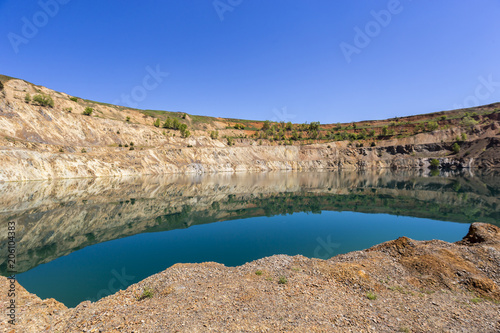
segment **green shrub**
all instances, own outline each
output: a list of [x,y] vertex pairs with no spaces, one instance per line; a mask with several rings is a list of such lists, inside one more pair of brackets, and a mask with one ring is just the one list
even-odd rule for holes
[[81,153],[86,153],[87,152],[85,148],[82,148],[81,151]]
[[65,111],[69,113],[71,113],[73,109],[71,108],[73,107],[66,107],[68,108],[64,108],[63,111]]
[[216,131],[211,131],[210,133],[210,137],[215,140],[216,139],[218,138],[219,133],[216,129]]
[[226,137],[227,141],[227,143],[229,146],[234,145],[234,142],[232,138],[230,137]]
[[459,144],[455,142],[452,147],[453,152],[456,154],[460,152],[460,146]]
[[467,116],[463,118],[460,123],[461,126],[467,126],[465,127],[472,126],[478,124],[478,121],[477,121],[472,118],[468,116]]
[[278,284],[287,284],[288,281],[287,281],[286,277],[282,276],[280,276],[278,280]]
[[89,107],[86,107],[84,111],[83,110],[83,115],[90,116],[93,112],[94,111],[93,108]]
[[148,298],[152,298],[154,295],[154,293],[152,289],[148,287],[145,287],[143,290],[142,294],[139,296],[137,298],[138,301]]
[[46,95],[42,94],[38,94],[34,96],[33,97],[33,102],[41,106],[48,106],[52,107],[54,106],[54,102],[51,96]]
[[31,101],[31,97],[29,93],[26,93],[25,97],[25,101],[26,103],[30,103]]
[[376,142],[371,142],[370,146],[373,147],[377,146],[376,145]]
[[431,121],[427,123],[426,126],[429,131],[434,131],[439,128],[439,126],[437,122]]
[[447,119],[447,117],[448,116],[444,115],[440,117],[440,120],[443,121]]
[[128,149],[131,150],[135,150],[135,147],[132,146]]
[[159,118],[155,120],[153,124],[155,127],[160,127],[160,124],[161,122]]
[[438,168],[440,164],[439,160],[435,159],[432,159],[430,162],[430,164],[431,168],[436,169]]
[[461,139],[462,141],[466,141],[467,139],[467,134],[466,133],[462,133],[461,135]]
[[126,118],[126,122],[130,122],[131,119],[128,115]]
[[259,276],[263,274],[264,273],[260,270],[258,270],[254,273]]
[[71,97],[69,98],[71,101],[78,102],[78,98],[76,97]]
[[235,124],[233,127],[236,129],[241,129],[241,130],[245,129],[245,126],[242,124]]
[[382,129],[382,136],[387,136],[388,134],[388,126],[384,126]]
[[133,142],[130,142],[130,145],[131,147],[135,145],[134,144]]
[[377,295],[374,293],[370,291],[368,293],[367,291],[366,297],[370,300],[375,300],[377,299]]

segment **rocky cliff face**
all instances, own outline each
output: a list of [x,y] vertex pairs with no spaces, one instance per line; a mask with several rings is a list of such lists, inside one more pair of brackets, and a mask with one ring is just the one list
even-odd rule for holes
[[[278,145],[269,141],[241,139],[236,141],[236,146],[229,146],[222,140],[208,138],[207,130],[193,129],[192,137],[184,138],[152,125],[154,118],[137,111],[109,105],[98,104],[92,117],[81,114],[87,105],[97,105],[81,100],[72,102],[69,95],[33,85],[21,80],[12,79],[5,82],[0,95],[0,181],[13,181],[60,178],[95,177],[174,173],[236,172],[286,170],[366,169],[395,168],[428,168],[431,157],[439,159],[442,166],[466,168],[475,167],[497,168],[500,161],[499,116],[494,112],[488,115],[486,121],[468,128],[456,127],[389,140],[378,141],[375,147],[357,147],[347,141],[326,142],[306,145]],[[34,95],[38,93],[53,97],[54,106],[40,106],[24,100],[26,94]],[[469,134],[458,153],[454,153],[452,147],[456,137],[465,133]],[[224,124],[215,122],[203,127],[224,130]],[[134,151],[123,146],[134,143]],[[495,111],[495,105],[489,107]]]

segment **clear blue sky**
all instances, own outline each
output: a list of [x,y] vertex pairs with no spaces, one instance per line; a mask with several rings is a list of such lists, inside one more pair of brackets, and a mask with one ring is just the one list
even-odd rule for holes
[[[195,114],[252,119],[290,120],[294,122],[317,121],[324,123],[385,118],[451,109],[461,105],[485,104],[500,101],[500,0],[459,1],[405,0],[398,1],[298,0],[180,0],[150,1],[42,0],[43,6],[37,1],[0,0],[0,73],[20,78],[77,96],[104,102],[136,105],[140,108],[179,111]],[[168,76],[148,77],[159,65],[160,72],[169,72]],[[121,96],[133,93],[133,97],[126,102]],[[378,23],[372,12],[381,14]]]

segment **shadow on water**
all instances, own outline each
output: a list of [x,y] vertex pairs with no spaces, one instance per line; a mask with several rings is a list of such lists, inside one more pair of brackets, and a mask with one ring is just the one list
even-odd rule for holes
[[432,176],[426,172],[382,170],[375,172],[274,173],[256,174],[224,174],[199,176],[171,175],[148,177],[86,179],[0,184],[0,253],[5,253],[0,258],[0,274],[8,275],[6,264],[7,225],[8,221],[15,221],[17,233],[17,272],[25,272],[37,266],[91,245],[138,234],[171,230],[215,222],[264,216],[273,216],[301,212],[346,211],[407,216],[447,221],[468,223],[479,221],[500,225],[500,209],[499,205],[500,181],[498,172],[494,171],[480,173],[469,171],[453,172]]

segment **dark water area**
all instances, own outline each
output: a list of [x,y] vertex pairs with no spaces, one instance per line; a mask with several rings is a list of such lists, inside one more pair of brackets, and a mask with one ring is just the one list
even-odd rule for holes
[[368,248],[376,244],[403,236],[418,240],[440,239],[451,242],[460,240],[466,233],[471,222],[479,221],[500,225],[499,191],[498,173],[457,172],[435,175],[417,172],[386,172],[281,172],[262,174],[228,174],[199,176],[169,175],[154,177],[87,179],[0,184],[1,197],[0,204],[1,247],[0,270],[2,275],[11,275],[7,262],[7,227],[9,222],[16,223],[16,268],[18,281],[29,291],[43,298],[52,297],[70,307],[88,299],[94,301],[111,294],[175,264],[214,261],[230,266],[237,266],[256,259],[277,254],[299,255],[327,259],[335,255]]

